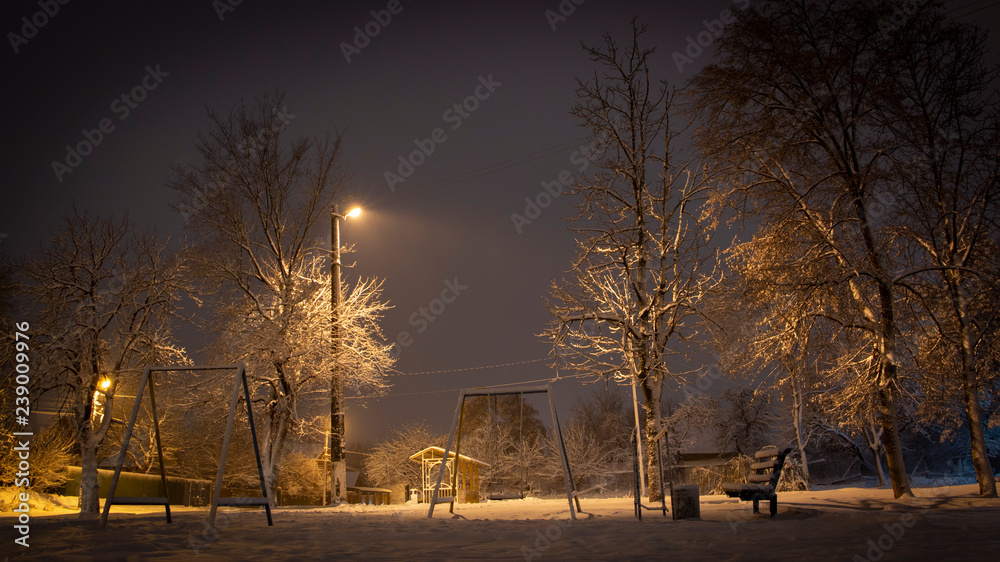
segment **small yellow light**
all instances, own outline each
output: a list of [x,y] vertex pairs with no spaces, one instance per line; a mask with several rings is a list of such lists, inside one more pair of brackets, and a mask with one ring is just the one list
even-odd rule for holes
[[355,207],[349,211],[346,216],[348,218],[354,218],[360,215],[361,213],[361,208],[359,207]]
[[111,384],[111,380],[109,378],[105,378],[103,379],[102,379],[99,385],[101,389],[101,390],[105,390],[105,391],[109,389]]

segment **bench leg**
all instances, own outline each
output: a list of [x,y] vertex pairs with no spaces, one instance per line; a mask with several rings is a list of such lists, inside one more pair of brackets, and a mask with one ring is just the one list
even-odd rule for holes
[[753,513],[758,515],[759,511],[759,500],[755,498],[754,500],[753,498]]
[[771,498],[770,501],[770,513],[771,517],[774,517],[777,511],[777,505],[776,498]]

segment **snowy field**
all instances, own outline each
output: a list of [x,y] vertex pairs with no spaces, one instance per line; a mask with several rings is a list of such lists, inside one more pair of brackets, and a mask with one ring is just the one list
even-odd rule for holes
[[262,510],[220,508],[218,535],[206,531],[206,508],[173,508],[173,524],[166,524],[162,508],[113,506],[106,531],[94,520],[80,520],[72,509],[60,508],[32,512],[29,549],[13,548],[9,538],[14,520],[7,512],[0,516],[5,538],[2,547],[11,560],[215,560],[454,559],[563,560],[592,559],[617,560],[662,559],[681,560],[996,560],[1000,549],[1000,499],[979,499],[975,485],[937,488],[917,488],[914,501],[893,501],[889,490],[857,488],[780,493],[778,516],[752,515],[750,504],[718,496],[701,496],[701,519],[673,521],[654,511],[645,511],[642,523],[634,518],[631,498],[583,499],[578,521],[569,520],[566,498],[521,500],[457,505],[453,516],[445,503],[437,508],[433,520],[426,518],[426,505],[361,506],[354,505],[331,508],[281,508],[274,510],[274,527],[268,527]]

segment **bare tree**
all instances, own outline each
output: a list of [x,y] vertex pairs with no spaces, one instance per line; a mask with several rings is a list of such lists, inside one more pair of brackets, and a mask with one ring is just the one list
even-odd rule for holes
[[[124,371],[143,367],[149,364],[184,361],[184,352],[173,339],[170,325],[183,289],[175,260],[165,257],[164,246],[154,235],[134,232],[127,218],[90,218],[87,214],[78,212],[66,218],[63,229],[34,258],[23,263],[22,270],[27,280],[22,290],[33,305],[32,344],[35,351],[36,394],[54,392],[61,401],[59,412],[69,415],[81,456],[81,514],[96,514],[99,510],[97,474],[98,452],[109,432],[117,384]],[[100,414],[99,404],[108,415]]]
[[771,256],[774,268],[806,269],[817,266],[795,289],[801,291],[822,289],[836,304],[823,314],[854,333],[864,353],[851,386],[855,395],[874,395],[895,496],[911,495],[899,438],[898,403],[900,399],[898,317],[894,278],[898,270],[891,239],[872,207],[890,186],[885,182],[888,162],[882,124],[873,110],[887,90],[888,72],[898,71],[889,55],[901,46],[878,25],[892,14],[893,6],[887,2],[837,2],[830,0],[775,0],[737,13],[735,23],[717,43],[720,62],[709,66],[696,78],[695,87],[705,119],[702,135],[703,146],[734,171],[734,183],[747,190],[738,197],[753,197],[747,211],[760,218],[769,230],[808,243],[805,252]]
[[[671,129],[669,119],[675,93],[664,83],[650,82],[648,60],[653,50],[639,45],[645,27],[633,23],[633,37],[623,50],[611,36],[605,36],[602,47],[584,47],[589,56],[602,70],[589,81],[578,81],[578,102],[571,112],[600,145],[595,174],[579,178],[571,192],[579,198],[576,231],[579,255],[572,264],[572,279],[553,284],[549,308],[556,320],[545,335],[553,344],[558,364],[583,374],[636,384],[643,394],[646,413],[645,432],[648,439],[656,436],[661,426],[661,394],[665,380],[682,381],[684,373],[667,366],[669,357],[682,354],[684,341],[694,336],[698,303],[714,279],[708,269],[714,257],[705,245],[715,223],[704,212],[709,183],[702,167],[687,159],[674,143],[680,132]],[[650,500],[658,500],[661,494],[657,456],[650,451],[648,464]]]
[[[905,49],[900,53],[905,71],[894,75],[894,95],[885,106],[885,123],[901,145],[893,152],[893,173],[899,180],[899,197],[886,200],[886,211],[899,218],[894,227],[906,243],[908,268],[898,279],[903,296],[919,318],[916,330],[923,328],[924,353],[920,373],[946,373],[961,404],[969,434],[971,455],[982,495],[996,497],[996,484],[985,442],[985,423],[981,405],[987,385],[987,372],[980,370],[980,358],[985,355],[984,339],[996,331],[1000,309],[1000,263],[996,259],[1000,237],[1000,135],[1000,104],[990,86],[999,73],[985,63],[986,33],[971,26],[945,20],[938,7],[922,6],[921,17],[911,17],[899,32],[905,44],[921,45],[919,49]],[[933,390],[939,381],[927,381]]]
[[884,1],[776,0],[742,12],[718,44],[722,56],[696,79],[695,86],[706,121],[702,141],[722,163],[735,168],[734,182],[751,201],[744,210],[763,221],[762,231],[797,249],[784,256],[770,252],[755,259],[770,272],[805,270],[781,288],[802,295],[824,295],[823,304],[806,307],[806,313],[838,324],[843,330],[844,353],[834,365],[841,378],[833,384],[834,407],[854,412],[840,417],[879,422],[882,428],[864,432],[875,453],[884,446],[895,496],[910,494],[898,433],[911,389],[908,362],[921,324],[937,330],[963,367],[954,376],[961,384],[974,459],[983,494],[996,493],[981,437],[983,421],[977,413],[982,380],[975,369],[976,348],[996,315],[991,310],[973,322],[969,305],[996,288],[995,266],[982,267],[996,242],[996,102],[984,95],[995,72],[983,65],[983,35],[972,27],[948,22],[942,4],[930,1],[907,7]]
[[[460,453],[468,455],[491,465],[483,470],[481,485],[486,494],[512,493],[520,488],[522,477],[527,488],[534,489],[540,469],[549,473],[547,460],[557,457],[553,455],[547,459],[543,457],[543,448],[547,443],[548,433],[540,418],[539,411],[522,395],[512,394],[508,395],[481,396],[468,398],[463,409],[461,447]],[[561,466],[557,473],[561,475]]]
[[720,404],[716,399],[705,395],[688,395],[684,401],[679,403],[668,402],[664,410],[664,424],[668,427],[669,453],[672,458],[671,466],[676,466],[679,462],[680,456],[684,450],[689,450],[701,437],[715,428],[715,422],[720,416]]
[[[286,145],[281,141],[286,112],[282,93],[261,98],[251,105],[240,104],[226,116],[209,111],[210,129],[198,138],[199,164],[177,167],[168,184],[183,197],[177,207],[188,219],[187,255],[189,272],[212,307],[213,327],[219,335],[213,347],[218,357],[247,363],[255,402],[263,408],[262,457],[267,485],[273,489],[278,480],[282,452],[290,433],[314,428],[307,404],[318,405],[330,387],[330,277],[326,271],[329,255],[320,235],[329,224],[331,206],[341,198],[344,175],[339,166],[341,139],[337,136],[316,140],[302,139]],[[381,280],[362,280],[344,295],[338,316],[342,351],[339,360],[348,385],[365,393],[385,388],[384,375],[393,362],[378,323],[388,305],[380,300]]]
[[443,446],[446,436],[435,434],[424,424],[408,424],[394,429],[393,437],[377,445],[365,459],[365,472],[375,485],[385,487],[395,486],[401,483],[422,486],[420,464],[411,460],[410,456],[430,446]]
[[[630,441],[634,426],[631,409],[621,390],[611,385],[595,386],[590,392],[575,399],[570,409],[572,417],[565,426],[564,438],[573,473],[579,487],[589,486],[593,488],[614,489],[626,489],[631,482],[630,475],[622,474],[622,470],[630,466],[634,449]],[[558,474],[561,469],[555,461],[549,471]]]
[[739,454],[749,456],[767,443],[773,429],[774,415],[770,408],[769,399],[766,393],[758,393],[746,388],[727,388],[722,397],[729,407],[719,407],[720,414],[715,423],[717,446],[724,450],[730,446]]

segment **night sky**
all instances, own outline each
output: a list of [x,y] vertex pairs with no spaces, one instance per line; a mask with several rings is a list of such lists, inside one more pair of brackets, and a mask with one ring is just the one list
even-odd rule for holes
[[[552,0],[535,2],[283,2],[207,0],[169,3],[42,1],[59,7],[55,16],[45,16],[38,0],[3,4],[5,125],[0,213],[0,246],[9,257],[28,255],[49,237],[75,205],[92,213],[127,212],[135,225],[181,240],[183,218],[169,206],[178,199],[164,184],[172,164],[196,162],[196,134],[207,129],[206,107],[226,114],[237,103],[280,90],[286,92],[287,139],[344,131],[349,201],[365,207],[362,217],[342,223],[341,238],[357,250],[346,258],[345,282],[372,276],[386,278],[384,295],[394,306],[382,325],[389,340],[407,330],[414,341],[403,349],[396,369],[404,373],[449,372],[396,377],[388,396],[373,401],[348,400],[348,441],[375,442],[393,425],[420,420],[443,432],[451,420],[458,388],[551,378],[554,374],[543,360],[492,369],[467,368],[543,359],[551,348],[537,337],[550,319],[543,300],[551,280],[562,277],[575,253],[566,218],[571,212],[568,197],[557,197],[519,232],[511,218],[563,171],[577,172],[573,157],[588,135],[568,113],[575,100],[575,78],[592,76],[595,70],[579,43],[598,44],[604,32],[628,42],[632,16],[649,25],[646,43],[658,48],[651,65],[659,77],[680,85],[712,58],[711,46],[680,70],[671,54],[684,51],[728,7],[745,5],[748,0],[698,2],[573,2]],[[441,128],[433,153],[391,189],[384,172],[398,173],[400,158]],[[961,0],[953,15],[985,25],[1000,17],[1000,2]],[[440,296],[447,283],[466,287],[426,325],[409,320]],[[67,163],[67,145],[76,146],[89,137],[98,140],[74,168],[53,171],[53,162]],[[554,383],[563,419],[581,383],[572,379]],[[196,360],[207,339],[185,328],[182,342]],[[383,27],[370,11],[397,10]],[[355,47],[356,27],[378,32]],[[991,38],[991,57],[997,59],[997,39]],[[44,23],[33,30],[21,18]],[[121,100],[135,91],[142,100]]]

